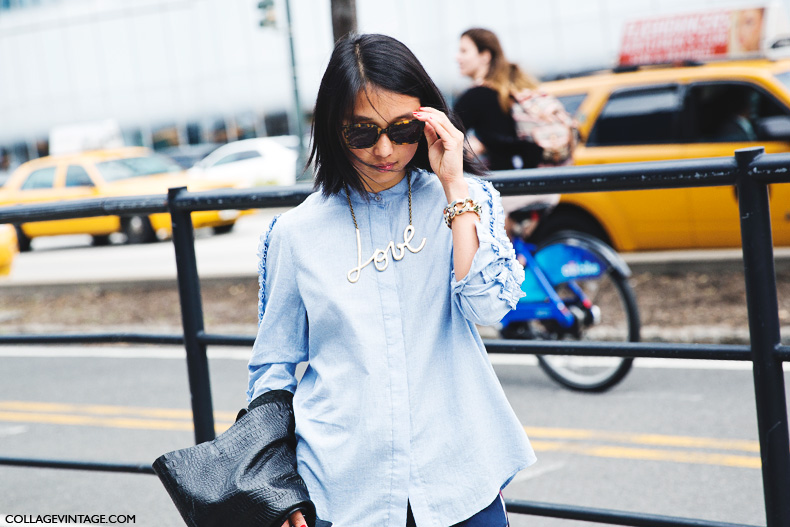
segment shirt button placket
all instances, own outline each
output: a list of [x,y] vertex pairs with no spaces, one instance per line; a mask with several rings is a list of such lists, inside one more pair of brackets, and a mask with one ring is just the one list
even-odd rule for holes
[[[387,269],[382,272],[377,271],[379,291],[381,300],[389,379],[389,388],[391,399],[393,451],[392,475],[393,479],[393,492],[390,503],[390,507],[396,507],[405,502],[408,497],[410,466],[410,408],[406,370],[407,366],[399,297],[397,286],[397,275],[395,267],[398,263],[393,260],[391,252],[386,256],[390,259]],[[395,238],[390,226],[390,219],[387,212],[387,200],[378,195],[374,198],[376,206],[371,207],[371,230],[375,247],[382,250]]]

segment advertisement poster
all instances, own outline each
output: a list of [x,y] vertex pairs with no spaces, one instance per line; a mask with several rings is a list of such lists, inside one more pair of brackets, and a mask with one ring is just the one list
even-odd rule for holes
[[757,55],[765,45],[765,29],[766,7],[758,7],[746,9],[729,10],[725,9],[701,13],[695,13],[632,21],[625,25],[619,60],[620,66],[669,63],[687,60],[703,60],[746,57]]

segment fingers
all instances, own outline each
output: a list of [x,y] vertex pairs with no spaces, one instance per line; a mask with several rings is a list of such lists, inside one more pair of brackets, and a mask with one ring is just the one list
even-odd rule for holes
[[419,112],[414,113],[416,117],[426,123],[426,129],[433,133],[443,140],[449,139],[455,136],[452,132],[458,132],[443,112],[429,107],[421,107]]
[[440,137],[435,130],[435,129],[430,123],[426,122],[425,131],[425,135],[427,143],[429,148],[433,147],[434,144],[441,141]]
[[289,521],[284,524],[283,523],[283,527],[307,527],[307,524],[301,511],[297,511],[290,516]]
[[455,146],[463,143],[464,136],[450,121],[445,113],[430,107],[421,107],[418,112],[414,112],[415,117],[426,123],[426,136],[430,147],[437,140],[442,140],[446,149],[450,149]]
[[421,107],[414,114],[415,118],[425,123],[425,136],[428,147],[428,155],[432,170],[443,182],[450,182],[463,177],[464,134],[455,127],[445,113],[436,109],[428,107]]
[[434,119],[433,115],[423,111],[423,107],[419,109],[421,110],[413,112],[413,115],[419,120],[425,123],[425,135],[429,148],[433,146],[440,137],[437,133],[433,124]]

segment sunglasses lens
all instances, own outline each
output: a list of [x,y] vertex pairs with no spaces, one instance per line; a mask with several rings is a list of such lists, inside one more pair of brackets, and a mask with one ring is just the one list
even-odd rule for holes
[[367,148],[372,146],[376,143],[378,136],[378,128],[374,126],[350,126],[343,129],[345,138],[350,148]]
[[390,139],[393,143],[408,144],[417,143],[422,136],[424,128],[424,122],[417,120],[410,120],[405,122],[393,124],[389,129],[388,134]]

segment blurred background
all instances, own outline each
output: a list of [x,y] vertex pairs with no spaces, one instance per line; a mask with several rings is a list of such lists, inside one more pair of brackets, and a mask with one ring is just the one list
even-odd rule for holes
[[[215,144],[255,137],[293,135],[308,132],[312,102],[334,42],[331,0],[297,0],[269,2],[254,0],[0,0],[0,171],[9,172],[24,161],[52,153],[52,138],[91,130],[92,135],[109,135],[127,145],[142,145],[161,150],[182,145]],[[400,0],[396,2],[357,0],[352,3],[359,32],[383,32],[402,40],[413,50],[450,100],[470,84],[459,73],[455,58],[460,32],[475,25],[497,32],[510,59],[543,80],[615,65],[625,22],[662,14],[733,6],[743,7],[745,3],[722,0],[487,0]],[[286,8],[291,8],[291,40]],[[293,77],[298,78],[296,98]],[[297,105],[303,121],[297,122]],[[297,149],[298,139],[288,145]]]

